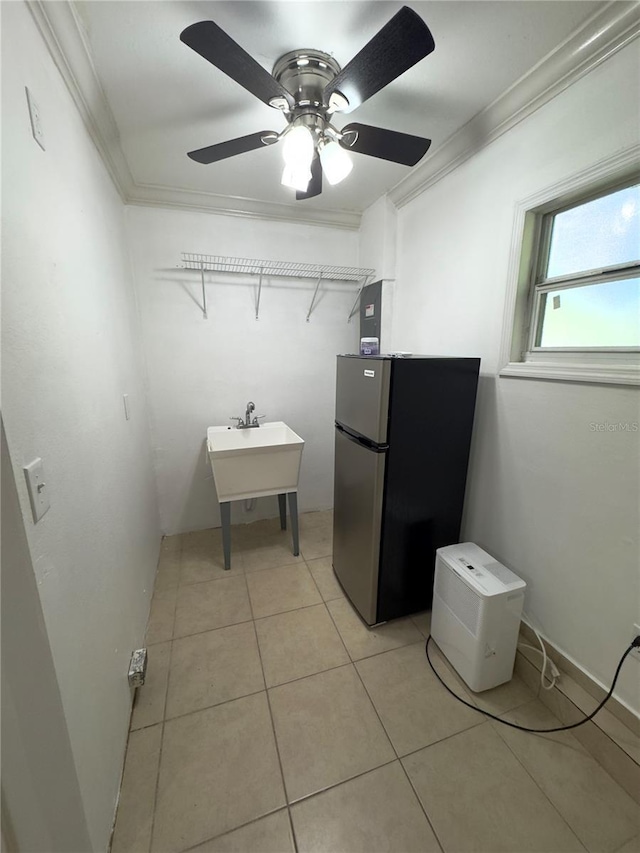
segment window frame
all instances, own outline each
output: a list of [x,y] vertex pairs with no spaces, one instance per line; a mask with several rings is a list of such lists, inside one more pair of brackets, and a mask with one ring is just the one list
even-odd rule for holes
[[541,319],[542,293],[570,287],[640,276],[640,263],[624,263],[571,275],[543,278],[549,255],[553,216],[583,204],[640,182],[640,145],[633,148],[523,200],[516,205],[503,330],[503,339],[500,375],[613,384],[640,384],[640,347],[543,347],[536,345]]
[[565,204],[543,213],[538,211],[539,220],[538,238],[534,247],[534,275],[531,283],[532,291],[532,300],[527,350],[528,355],[545,352],[640,352],[640,347],[618,346],[609,347],[591,346],[558,346],[554,347],[542,346],[537,342],[541,339],[544,316],[544,294],[557,290],[566,290],[584,286],[640,276],[640,261],[621,263],[560,276],[549,277],[545,275],[551,249],[554,219],[558,215],[592,201],[605,197],[625,188],[638,185],[640,177],[620,182],[593,193],[588,193],[569,204]]

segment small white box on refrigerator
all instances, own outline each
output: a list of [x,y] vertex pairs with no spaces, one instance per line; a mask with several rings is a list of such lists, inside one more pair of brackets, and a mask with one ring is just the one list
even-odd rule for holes
[[437,549],[436,555],[431,634],[441,650],[473,692],[484,691],[510,680],[512,676],[524,599],[526,583],[474,543],[462,543]]

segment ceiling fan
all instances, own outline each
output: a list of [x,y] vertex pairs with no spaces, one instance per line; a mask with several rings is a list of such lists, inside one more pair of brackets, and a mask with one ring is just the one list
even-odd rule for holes
[[348,176],[352,166],[348,150],[409,166],[415,165],[428,150],[432,140],[399,132],[357,123],[348,124],[340,130],[330,124],[333,113],[349,113],[433,51],[435,44],[429,28],[413,10],[405,6],[400,9],[342,70],[333,57],[318,50],[294,50],[278,58],[271,75],[213,21],[201,21],[186,28],[179,37],[182,41],[266,104],[281,111],[287,120],[287,126],[282,132],[262,131],[189,152],[188,156],[199,163],[208,164],[269,145],[283,140],[284,169],[281,183],[296,190],[296,199],[312,198],[322,193],[322,173],[332,185]]

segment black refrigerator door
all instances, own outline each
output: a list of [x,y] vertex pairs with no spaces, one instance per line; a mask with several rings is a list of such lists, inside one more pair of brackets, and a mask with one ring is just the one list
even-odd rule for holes
[[336,421],[351,431],[366,437],[376,444],[385,444],[387,440],[387,431],[389,408],[389,393],[391,366],[390,360],[344,356],[337,357]]
[[384,488],[386,453],[366,446],[340,428],[336,428],[335,434],[334,536],[333,549],[333,562],[334,570],[345,592],[364,620],[371,625],[377,622],[377,606],[381,524]]

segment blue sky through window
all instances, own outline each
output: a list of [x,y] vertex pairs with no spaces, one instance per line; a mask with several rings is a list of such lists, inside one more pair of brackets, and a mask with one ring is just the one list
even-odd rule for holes
[[640,347],[640,278],[634,278],[553,291],[547,294],[545,303],[541,339],[539,345],[545,347]]
[[640,260],[640,185],[627,188],[589,202],[556,215],[554,219],[546,277],[549,278]]
[[[554,217],[546,277],[565,276],[618,264],[631,263],[640,259],[640,186],[633,186],[615,192],[558,214]],[[629,278],[554,291],[547,294],[544,308],[541,338],[537,345],[545,347],[640,347],[640,278]]]

